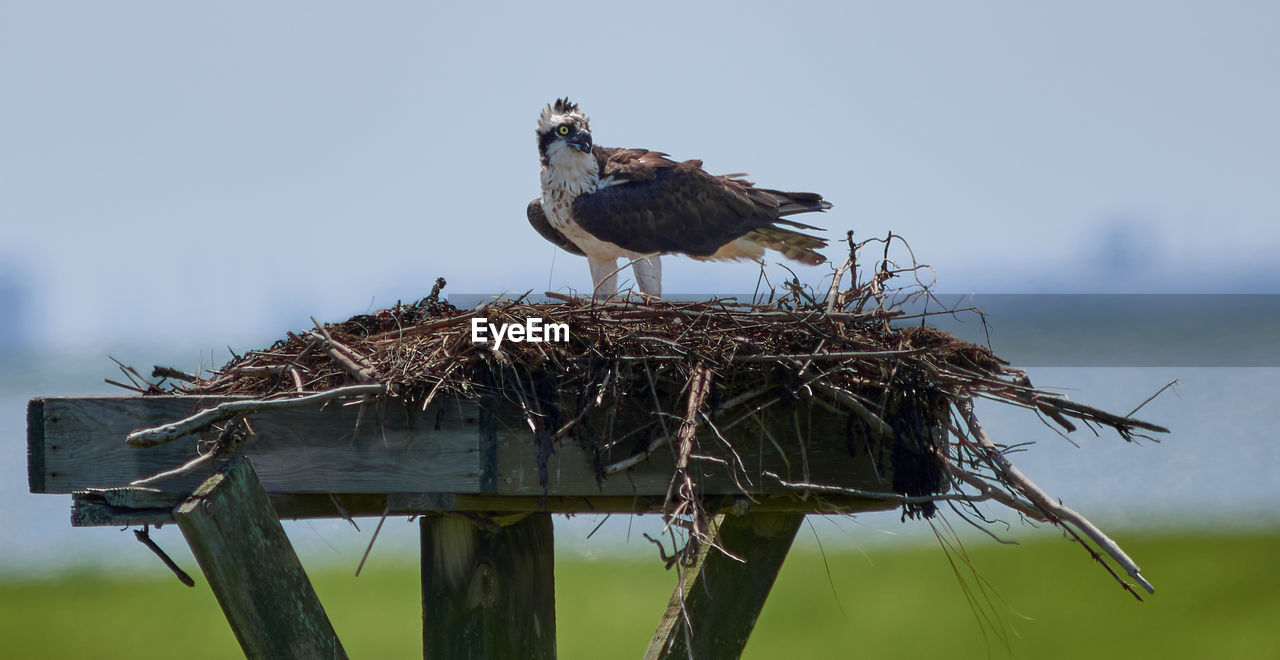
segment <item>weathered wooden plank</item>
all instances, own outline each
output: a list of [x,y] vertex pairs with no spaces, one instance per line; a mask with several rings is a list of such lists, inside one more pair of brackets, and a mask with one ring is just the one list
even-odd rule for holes
[[[599,513],[641,514],[662,512],[665,498],[657,495],[641,496],[586,496],[552,497],[443,493],[393,493],[387,495],[358,493],[354,494],[334,494],[342,504],[342,510],[352,517],[378,517],[386,513],[397,517],[442,512],[533,512],[582,514]],[[99,491],[73,493],[71,523],[75,526],[125,526],[143,524],[165,524],[173,521],[172,509],[186,499],[184,494],[165,493],[151,505],[142,500],[128,503],[118,498],[108,498]],[[711,513],[748,509],[753,512],[794,512],[820,514],[846,514],[893,509],[898,505],[881,500],[844,496],[803,499],[796,495],[777,494],[762,497],[753,503],[745,503],[741,497],[729,495],[712,495],[704,498],[703,507]],[[342,514],[328,494],[276,494],[269,497],[281,519],[338,518]]]
[[[252,458],[267,491],[273,493],[369,493],[438,491],[453,492],[479,492],[480,471],[478,444],[479,411],[473,402],[449,399],[424,412],[408,410],[398,403],[373,405],[357,427],[357,408],[333,405],[325,408],[278,411],[249,417],[254,433],[240,452]],[[129,431],[174,421],[227,398],[149,397],[44,398],[32,401],[29,426],[30,482],[32,492],[62,493],[85,489],[116,487],[178,466],[197,456],[198,436],[190,436],[153,448],[126,447],[123,439]],[[215,470],[213,465],[192,474],[153,484],[168,492],[189,493]]]
[[74,493],[71,518],[73,526],[126,526],[138,524],[162,524],[174,522],[173,511],[186,497],[149,488],[116,488]]
[[[742,516],[727,515],[720,518],[718,540],[721,545],[746,561],[739,562],[714,549],[704,547],[695,566],[685,572],[682,582],[674,592],[645,657],[650,660],[695,658],[702,660],[739,658],[805,515],[792,513],[754,513]],[[682,602],[691,624],[686,628],[682,612]]]
[[174,512],[178,523],[244,651],[248,658],[343,658],[347,657],[248,459],[238,457],[206,481]]
[[421,521],[424,658],[552,659],[556,657],[556,630],[554,588],[553,525],[549,514],[535,512],[504,526],[491,517],[478,524],[473,518],[426,516]]
[[28,474],[30,491],[34,493],[41,493],[46,492],[45,475],[45,443],[44,400],[38,398],[29,401],[27,414],[28,436]]
[[[141,497],[123,495],[133,488],[91,490],[72,493],[72,526],[124,526],[142,524],[162,524],[174,522],[173,509],[187,499],[188,495],[163,491]],[[353,493],[339,494],[285,494],[268,495],[280,519],[308,519],[341,517],[345,514],[354,517],[371,517],[380,516],[387,511],[388,496],[384,494]],[[418,512],[405,510],[407,516]]]
[[[788,481],[833,484],[848,488],[882,492],[891,491],[892,477],[891,449],[887,443],[868,442],[859,434],[849,443],[845,418],[816,406],[780,404],[761,412],[761,423],[747,420],[722,434],[736,453],[735,457],[710,428],[699,429],[692,465],[701,491],[710,494],[746,492],[756,495],[792,490],[761,473],[769,471]],[[601,495],[666,494],[674,467],[673,449],[663,445],[635,468],[608,476],[601,485],[590,454],[572,442],[564,442],[548,459],[548,493],[556,495]],[[543,495],[537,468],[537,450],[525,421],[515,409],[497,409],[495,414],[498,455],[496,493],[515,495]],[[588,415],[583,425],[595,424],[601,436],[617,438],[644,425],[651,425],[648,434],[642,434],[599,458],[602,465],[612,464],[631,456],[635,447],[648,445],[650,439],[660,437],[662,432],[649,415],[626,413],[609,422],[600,414]],[[739,465],[737,479],[731,475],[729,465]],[[672,435],[677,423],[669,422]]]
[[[598,466],[621,461],[660,435],[652,417],[633,412],[609,421],[591,413],[578,425],[601,438],[623,439],[632,429],[646,428],[597,458],[566,435],[547,459],[547,490],[539,482],[538,451],[527,423],[512,404],[444,399],[423,414],[396,403],[371,405],[357,429],[355,406],[263,412],[249,418],[255,433],[240,450],[253,459],[265,488],[272,496],[333,493],[382,495],[386,493],[492,495],[530,498],[586,498],[582,507],[566,506],[563,510],[591,510],[588,501],[604,497],[630,498],[665,495],[674,466],[671,449],[663,445],[634,467],[597,482]],[[755,497],[792,490],[762,472],[771,472],[788,481],[818,483],[877,492],[891,491],[891,455],[887,444],[848,435],[844,418],[804,404],[779,404],[725,432],[724,442],[708,429],[699,431],[691,468],[703,497],[748,493]],[[152,448],[130,448],[122,440],[129,431],[172,421],[227,399],[187,397],[95,397],[79,399],[40,398],[31,402],[29,435],[30,481],[33,492],[60,492],[117,487],[184,463],[197,455],[198,437],[192,436]],[[189,475],[151,484],[163,493],[188,494],[217,467],[211,464]],[[300,511],[281,507],[282,517],[310,517],[317,508],[309,504]],[[82,518],[102,522],[112,517],[95,515]],[[728,466],[739,466],[734,476]]]
[[[399,514],[416,514],[438,512],[464,512],[471,513],[494,512],[536,512],[586,514],[597,513],[660,513],[664,511],[665,495],[642,495],[550,496],[545,498],[538,496],[478,495],[444,493],[394,493],[387,496],[388,511]],[[898,504],[882,500],[842,495],[821,498],[811,497],[806,499],[794,493],[764,495],[752,503],[737,495],[706,495],[700,503],[710,513],[733,511],[790,512],[821,514],[850,514],[895,509]],[[381,510],[371,511],[364,515],[381,515]]]

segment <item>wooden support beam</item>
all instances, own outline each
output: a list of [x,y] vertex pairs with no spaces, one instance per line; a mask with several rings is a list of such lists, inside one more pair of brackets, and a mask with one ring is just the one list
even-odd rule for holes
[[424,658],[552,659],[556,658],[553,527],[549,513],[536,513],[504,518],[495,517],[427,516],[421,519]]
[[[611,455],[597,458],[567,438],[550,456],[541,456],[521,410],[507,402],[440,397],[426,412],[389,400],[357,405],[270,411],[249,417],[252,433],[237,454],[248,456],[280,519],[442,512],[655,512],[663,509],[674,464],[671,452],[664,448],[630,469],[598,480],[597,463],[624,458],[646,439],[619,444]],[[172,510],[219,466],[211,460],[192,473],[133,487],[129,483],[186,463],[198,455],[200,437],[193,435],[151,448],[129,447],[122,439],[131,431],[179,419],[237,397],[153,396],[34,398],[28,410],[28,467],[31,492],[73,494],[72,525],[161,524],[172,521]],[[896,500],[874,497],[892,490],[891,444],[849,435],[844,419],[816,409],[775,406],[724,433],[738,456],[715,458],[726,444],[716,437],[703,437],[692,470],[704,507],[712,512],[737,508],[749,494],[752,511],[801,511],[809,513],[845,513],[896,508]],[[608,423],[587,414],[578,427],[661,430],[649,418],[632,411]],[[847,490],[804,491],[757,473],[767,469],[788,480],[827,484]],[[747,474],[730,475],[730,465],[751,465]],[[548,480],[545,490],[540,481],[543,460]]]
[[[596,410],[578,424],[602,435],[608,428],[645,430],[598,458],[567,437],[550,456],[542,456],[520,408],[511,403],[442,397],[425,412],[396,401],[377,400],[361,407],[340,405],[260,412],[247,417],[252,433],[237,452],[250,457],[265,488],[270,495],[330,493],[340,494],[441,493],[539,498],[665,497],[674,465],[673,453],[664,447],[630,469],[599,480],[597,465],[620,461],[663,433],[649,412],[629,410],[615,420]],[[139,397],[42,398],[31,401],[28,418],[29,483],[32,492],[59,493],[123,487],[197,458],[201,437],[193,434],[153,448],[128,447],[123,438],[131,432],[168,423],[236,398],[232,397],[147,396]],[[692,465],[699,492],[705,495],[741,495],[743,488],[753,497],[797,491],[760,472],[765,470],[789,481],[829,484],[852,489],[883,492],[892,490],[891,444],[850,436],[845,418],[815,407],[777,405],[724,432],[735,455],[709,430],[704,430]],[[146,484],[162,492],[185,497],[217,468],[212,460],[192,473]],[[734,465],[752,466],[744,475],[731,473]]]
[[[671,599],[645,656],[647,660],[692,658],[707,660],[740,656],[805,515],[797,513],[752,513],[745,515],[727,515],[719,517],[718,543],[746,561],[740,562],[715,549],[704,547],[695,565],[685,572]],[[690,626],[686,627],[686,612]]]
[[[253,432],[238,453],[251,457],[260,480],[269,493],[380,493],[428,490],[478,493],[481,467],[476,449],[481,411],[470,401],[453,399],[441,402],[425,412],[392,401],[368,403],[362,420],[358,406],[331,406],[266,412],[249,417]],[[130,397],[41,398],[33,400],[29,408],[29,480],[32,492],[67,493],[88,488],[124,487],[136,480],[178,467],[199,455],[200,435],[190,435],[157,447],[141,448],[127,446],[123,438],[132,431],[174,421],[236,397],[148,396]],[[193,473],[149,484],[165,492],[189,494],[215,470],[211,463]]]
[[208,479],[173,513],[247,657],[252,658],[347,658],[343,648],[248,459],[237,457]]
[[[444,493],[396,493],[386,494],[335,493],[331,494],[268,494],[280,520],[291,520],[341,517],[344,510],[350,517],[412,516],[439,512],[504,513],[662,513],[666,498],[660,495],[610,496],[553,496],[547,497]],[[72,526],[124,526],[173,523],[173,509],[187,496],[142,489],[92,489],[74,493],[72,500]],[[811,496],[806,499],[797,494],[760,495],[749,506],[750,512],[789,512],[844,515],[897,508],[897,501],[847,495]],[[741,496],[725,495],[703,495],[702,508],[712,514],[727,511],[740,511],[745,505]]]

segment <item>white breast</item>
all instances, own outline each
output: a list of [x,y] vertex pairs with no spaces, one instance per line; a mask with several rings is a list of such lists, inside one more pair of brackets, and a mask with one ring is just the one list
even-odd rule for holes
[[642,255],[626,250],[615,244],[598,239],[579,226],[572,216],[572,203],[579,195],[593,193],[599,187],[598,165],[594,156],[577,151],[560,143],[553,143],[548,150],[549,165],[543,167],[541,174],[543,208],[551,224],[590,257],[599,259],[636,258]]
[[631,259],[641,256],[610,242],[601,240],[586,231],[572,217],[572,203],[576,196],[570,197],[564,190],[543,190],[543,207],[551,224],[590,257],[601,259],[613,259],[624,257]]

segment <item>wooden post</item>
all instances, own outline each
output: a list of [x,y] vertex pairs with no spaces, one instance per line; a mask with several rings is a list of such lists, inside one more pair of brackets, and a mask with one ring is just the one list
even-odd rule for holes
[[[686,571],[680,584],[674,592],[645,656],[647,660],[695,658],[699,660],[740,657],[766,599],[804,517],[803,513],[753,513],[741,516],[729,515],[719,517],[718,543],[743,559],[744,563],[732,559],[715,549],[704,547],[695,565]],[[688,614],[691,632],[685,628],[684,611]]]
[[424,516],[421,521],[424,658],[555,659],[556,653],[553,528],[550,515],[542,512],[522,516],[515,522],[490,516],[479,522],[459,516]]
[[238,457],[208,479],[173,513],[247,657],[252,658],[346,658],[347,656],[248,459]]

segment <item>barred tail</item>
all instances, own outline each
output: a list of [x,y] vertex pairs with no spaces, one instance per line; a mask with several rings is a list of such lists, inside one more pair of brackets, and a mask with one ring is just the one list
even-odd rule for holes
[[[824,239],[781,227],[766,227],[751,231],[743,238],[762,246],[779,252],[788,258],[809,265],[818,265],[826,262],[826,258],[815,250],[827,247],[828,242]],[[799,225],[807,228],[818,229],[805,225]]]
[[[755,230],[749,235],[753,241],[765,247],[779,252],[788,258],[809,265],[818,265],[826,262],[826,258],[815,250],[827,247],[828,242],[824,239],[775,225]],[[786,192],[774,190],[763,190],[777,199],[779,216],[785,216],[802,213],[821,212],[831,208],[832,204],[816,193],[804,192]],[[779,217],[777,223],[798,229],[822,231],[822,228]]]

